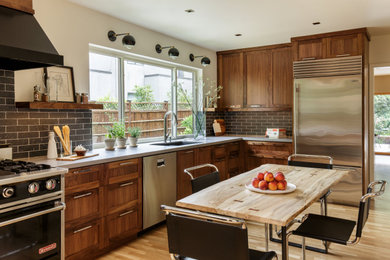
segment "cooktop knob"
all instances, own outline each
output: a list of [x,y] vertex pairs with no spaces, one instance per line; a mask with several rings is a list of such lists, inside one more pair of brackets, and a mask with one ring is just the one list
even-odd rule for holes
[[54,179],[50,179],[46,181],[46,189],[49,190],[54,190],[56,187],[56,180]]
[[2,196],[5,198],[9,198],[13,196],[14,194],[14,188],[10,187],[5,187],[7,188],[4,188],[2,192]]
[[34,194],[38,192],[39,190],[39,183],[35,182],[31,182],[33,183],[30,183],[28,187],[28,191],[30,194]]

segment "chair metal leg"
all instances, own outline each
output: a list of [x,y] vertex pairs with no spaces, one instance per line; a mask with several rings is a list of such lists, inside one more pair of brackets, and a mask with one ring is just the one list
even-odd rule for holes
[[302,260],[305,260],[306,258],[305,250],[306,248],[305,241],[305,237],[302,237]]
[[269,250],[269,233],[268,235],[269,225],[267,224],[265,224],[265,251],[268,252]]

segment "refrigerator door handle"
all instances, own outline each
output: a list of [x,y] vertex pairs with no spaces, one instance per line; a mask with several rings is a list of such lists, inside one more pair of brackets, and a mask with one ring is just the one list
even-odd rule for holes
[[297,142],[296,138],[298,129],[297,130],[298,120],[298,116],[299,98],[299,85],[296,81],[294,84],[294,122],[293,129],[294,133],[293,135],[294,149],[294,153],[296,153],[297,147]]

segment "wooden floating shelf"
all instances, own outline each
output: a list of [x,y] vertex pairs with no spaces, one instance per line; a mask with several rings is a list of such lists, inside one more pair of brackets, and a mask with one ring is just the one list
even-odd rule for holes
[[262,112],[283,111],[290,111],[293,109],[290,107],[246,107],[244,108],[226,108],[225,111],[257,111]]
[[41,109],[103,109],[103,104],[91,104],[93,103],[85,104],[76,103],[58,102],[16,102],[15,104],[17,108]]

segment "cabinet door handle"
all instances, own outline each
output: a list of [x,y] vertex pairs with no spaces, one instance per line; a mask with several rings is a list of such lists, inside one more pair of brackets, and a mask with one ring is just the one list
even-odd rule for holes
[[192,150],[187,151],[183,152],[186,154],[193,153],[195,151]]
[[130,214],[134,212],[134,210],[131,210],[120,214],[119,217],[122,217],[126,215]]
[[130,186],[128,185],[132,185],[135,183],[133,182],[127,182],[129,183],[125,183],[118,185],[121,187]]
[[301,59],[305,61],[306,60],[314,60],[317,58],[315,57],[308,57]]
[[77,199],[85,197],[92,195],[92,192],[89,192],[84,194],[78,195],[73,197],[73,199]]
[[119,164],[121,166],[122,166],[134,164],[137,164],[134,162],[124,162]]
[[336,55],[336,57],[347,57],[352,55],[350,54],[338,54],[340,55]]
[[73,232],[75,234],[89,229],[92,228],[92,225],[85,227],[77,230]]
[[72,172],[75,174],[85,173],[93,171],[89,168],[87,169],[76,171]]

